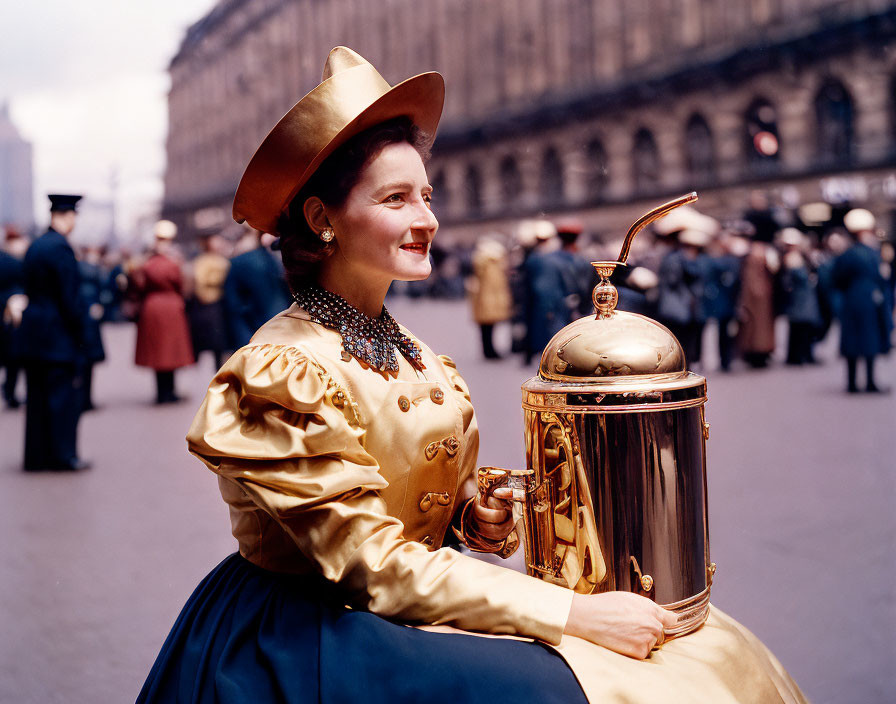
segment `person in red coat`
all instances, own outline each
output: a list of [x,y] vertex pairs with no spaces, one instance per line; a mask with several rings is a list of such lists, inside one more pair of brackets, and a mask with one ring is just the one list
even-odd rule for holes
[[131,283],[135,297],[139,302],[139,311],[137,319],[137,337],[135,361],[137,365],[155,369],[157,386],[157,404],[175,403],[181,399],[175,394],[174,371],[181,367],[193,364],[195,360],[185,308],[183,292],[183,280],[180,263],[175,257],[172,244],[177,232],[176,226],[171,221],[163,220],[157,223],[154,230],[156,240],[153,252],[147,261],[133,273]]

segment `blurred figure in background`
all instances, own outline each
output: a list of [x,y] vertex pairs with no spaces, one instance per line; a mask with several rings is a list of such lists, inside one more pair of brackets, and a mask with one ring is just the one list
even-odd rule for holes
[[103,306],[104,313],[103,322],[121,322],[126,319],[121,309],[128,286],[128,278],[124,271],[124,263],[130,254],[127,249],[123,248],[117,251],[106,251],[103,258],[103,268],[107,274],[100,295],[100,301]]
[[843,230],[838,228],[829,233],[823,241],[823,246],[819,253],[819,262],[817,268],[819,309],[822,322],[817,333],[817,339],[823,339],[827,334],[834,320],[839,318],[842,299],[842,293],[833,285],[833,273],[834,263],[839,255],[846,251],[851,244],[851,239]]
[[659,321],[669,329],[681,343],[689,366],[699,365],[702,352],[701,338],[706,319],[703,288],[706,275],[706,260],[699,255],[719,226],[716,221],[700,213],[690,206],[682,206],[656,222],[654,228],[658,235],[665,236],[671,247],[660,263],[658,290],[657,312]]
[[224,284],[224,298],[230,330],[230,349],[237,349],[247,344],[254,333],[261,325],[291,305],[292,299],[280,259],[271,252],[269,248],[276,238],[246,226],[246,231],[237,244],[237,250],[242,252],[233,258]]
[[748,208],[743,215],[743,220],[750,224],[753,230],[753,238],[757,241],[771,244],[780,227],[775,216],[767,195],[761,191],[755,190],[750,193]]
[[183,294],[184,285],[180,260],[172,243],[178,231],[173,222],[160,220],[154,227],[155,244],[151,255],[143,265],[135,269],[131,276],[131,293],[137,304],[137,336],[135,364],[154,369],[156,378],[156,404],[174,403],[181,400],[175,390],[175,370],[193,363],[194,359]]
[[217,235],[208,235],[200,238],[201,253],[192,261],[193,292],[188,307],[188,315],[190,323],[194,354],[198,358],[203,351],[211,351],[214,357],[214,363],[216,370],[222,366],[225,353],[229,347],[226,313],[223,299],[225,282],[230,268],[230,261],[222,253],[222,238]]
[[748,242],[732,227],[728,227],[710,245],[708,253],[708,264],[704,289],[705,312],[707,317],[716,320],[718,331],[718,348],[721,371],[729,371],[734,357],[736,336],[738,331],[737,304],[740,292],[740,277],[741,263],[749,248]]
[[508,275],[508,261],[506,248],[495,237],[485,236],[478,240],[472,256],[472,276],[466,281],[471,304],[473,318],[480,328],[483,354],[486,359],[499,359],[500,355],[495,349],[493,342],[493,332],[495,324],[508,320],[512,312],[512,301]]
[[875,248],[877,243],[875,217],[866,209],[855,209],[848,212],[844,218],[844,225],[853,238],[853,245],[834,261],[832,273],[832,283],[842,294],[839,316],[841,331],[840,352],[847,360],[847,392],[858,393],[857,376],[858,358],[864,358],[866,365],[866,392],[877,392],[881,390],[877,385],[874,376],[874,363],[877,356],[889,351],[889,339],[892,327],[892,318],[886,306],[885,284],[881,275],[879,254]]
[[51,194],[50,228],[30,245],[24,259],[25,290],[28,300],[19,332],[27,386],[24,471],[86,469],[91,465],[79,458],[77,451],[77,427],[83,407],[84,346],[86,313],[80,294],[80,276],[74,252],[67,239],[74,228],[79,195]]
[[535,221],[524,221],[519,224],[514,236],[514,243],[508,257],[510,278],[509,278],[512,300],[513,311],[511,320],[512,324],[512,336],[511,349],[512,353],[525,355],[529,345],[527,320],[528,314],[527,306],[529,285],[526,275],[527,270],[526,265],[537,244]]
[[92,396],[92,382],[94,365],[106,359],[101,333],[101,323],[104,317],[104,307],[101,301],[108,276],[102,264],[103,252],[100,247],[92,246],[84,250],[78,264],[81,277],[80,292],[86,313],[85,324],[85,359],[83,400],[85,412],[95,409]]
[[598,281],[595,270],[587,259],[579,253],[578,243],[584,229],[583,224],[577,220],[561,220],[556,225],[557,235],[561,247],[548,255],[560,272],[566,283],[567,297],[566,303],[569,310],[569,322],[591,313],[594,309],[591,294]]
[[655,317],[655,299],[659,281],[658,277],[654,271],[642,266],[633,267],[617,267],[611,280],[617,287],[619,299],[616,309],[651,317]]
[[805,235],[796,228],[790,227],[780,231],[779,242],[783,250],[780,284],[782,299],[782,311],[789,323],[788,346],[786,361],[788,365],[814,364],[815,360],[812,346],[822,322],[817,292],[817,276],[810,271],[809,263],[804,254],[806,243]]
[[6,406],[11,409],[19,408],[20,402],[15,393],[20,370],[19,352],[16,345],[22,310],[24,306],[24,266],[21,256],[17,256],[10,251],[11,240],[15,240],[20,235],[11,225],[1,230],[4,245],[0,249],[0,369],[4,370],[2,393]]
[[775,328],[774,291],[775,277],[780,268],[780,257],[772,245],[766,242],[754,239],[742,263],[741,278],[741,291],[738,309],[739,326],[738,345],[744,360],[753,368],[761,368],[766,367],[775,348]]
[[896,262],[896,247],[891,239],[882,238],[879,253],[881,261],[880,268],[882,278],[884,282],[885,302],[885,306],[887,313],[887,319],[890,323],[890,331],[892,334],[892,327],[894,311],[894,307],[896,307],[896,268],[893,267]]
[[565,270],[554,257],[549,256],[558,247],[556,227],[546,219],[530,223],[534,233],[535,244],[523,265],[524,297],[524,319],[527,331],[525,349],[523,355],[525,365],[531,364],[533,357],[540,356],[550,339],[571,320],[567,298],[571,293]]

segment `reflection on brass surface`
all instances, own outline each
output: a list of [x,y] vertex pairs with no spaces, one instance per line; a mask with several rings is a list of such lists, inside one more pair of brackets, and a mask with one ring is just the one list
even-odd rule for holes
[[642,574],[639,564],[635,556],[631,556],[630,560],[632,565],[632,568],[635,572],[642,590],[647,593],[651,592],[654,585],[654,581],[651,575],[647,574]]
[[715,566],[709,559],[705,442],[709,427],[704,418],[706,380],[689,370],[681,345],[668,329],[647,317],[615,310],[616,292],[609,279],[615,267],[625,262],[633,236],[644,226],[679,205],[697,199],[694,193],[654,209],[631,226],[618,262],[593,262],[602,279],[594,294],[597,315],[578,320],[557,333],[544,350],[538,376],[522,385],[527,465],[522,507],[527,564],[530,575],[584,593],[623,590],[643,594],[679,615],[676,626],[665,631],[669,638],[697,629],[708,617],[709,591]]
[[685,376],[687,372],[684,352],[678,341],[666,327],[644,316],[616,310],[612,317],[598,319],[587,317],[572,323],[559,332],[548,344],[543,353],[538,375],[545,379],[571,381],[675,374]]

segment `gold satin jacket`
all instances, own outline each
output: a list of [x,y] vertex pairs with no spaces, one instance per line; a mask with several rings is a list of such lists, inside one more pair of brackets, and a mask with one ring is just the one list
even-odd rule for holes
[[247,346],[237,351],[214,378],[187,437],[190,450],[218,475],[221,494],[230,507],[232,529],[242,555],[262,568],[289,573],[318,573],[338,586],[347,604],[408,623],[446,625],[472,631],[533,637],[549,643],[559,643],[574,592],[440,547],[460,500],[461,487],[477,466],[478,430],[467,387],[449,358],[436,356],[418,340],[426,369],[418,373],[401,355],[396,378],[374,371],[343,352],[341,335],[310,320],[295,304],[262,327]]

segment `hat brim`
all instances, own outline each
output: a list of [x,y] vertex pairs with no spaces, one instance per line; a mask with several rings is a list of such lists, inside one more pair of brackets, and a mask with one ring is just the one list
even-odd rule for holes
[[[260,175],[269,145],[280,140],[285,130],[292,131],[293,113],[313,91],[304,97],[278,122],[255,152],[244,173],[234,199],[233,216],[237,222],[247,222],[256,229],[276,234],[279,217],[328,156],[351,138],[369,128],[395,118],[406,117],[426,134],[427,148],[432,145],[444,105],[445,88],[443,76],[436,72],[427,72],[407,79],[395,85],[373,102],[337,132],[309,163],[286,196],[259,208],[250,202],[254,198],[265,198],[273,189],[266,188],[264,177]],[[251,181],[251,188],[246,188]]]

